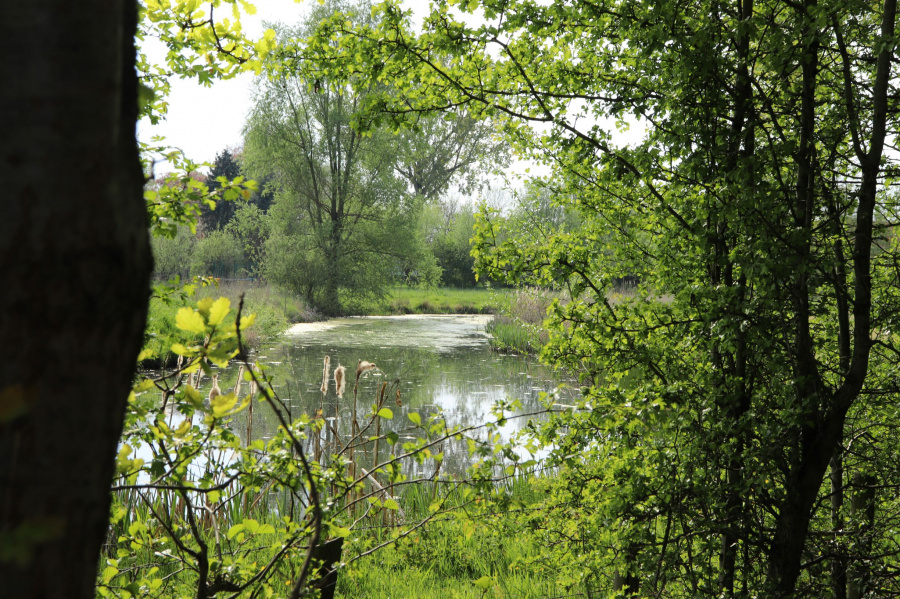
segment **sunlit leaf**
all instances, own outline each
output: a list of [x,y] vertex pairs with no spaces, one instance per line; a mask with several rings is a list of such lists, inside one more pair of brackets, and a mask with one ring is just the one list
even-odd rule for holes
[[212,305],[209,311],[208,324],[211,326],[217,326],[222,323],[222,322],[230,310],[230,300],[226,297],[219,297]]
[[202,334],[206,332],[206,325],[201,314],[188,307],[181,307],[176,315],[176,326],[182,330],[193,333]]

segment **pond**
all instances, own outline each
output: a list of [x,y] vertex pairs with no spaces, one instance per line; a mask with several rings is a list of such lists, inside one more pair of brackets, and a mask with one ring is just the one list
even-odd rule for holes
[[[359,382],[357,407],[360,422],[370,413],[384,382],[388,384],[384,406],[393,411],[393,421],[385,423],[386,429],[400,431],[410,426],[409,412],[418,412],[424,421],[429,414],[440,414],[449,426],[468,426],[481,424],[491,419],[491,407],[497,400],[518,399],[522,404],[522,413],[540,410],[542,394],[552,393],[563,380],[559,375],[530,356],[502,355],[491,351],[485,326],[492,316],[478,315],[408,315],[387,317],[359,317],[296,325],[278,343],[261,348],[255,359],[267,366],[276,391],[295,417],[302,413],[315,414],[319,409],[330,422],[336,422],[338,436],[347,439],[353,406],[353,387],[357,365],[360,360],[374,363],[377,368],[362,375]],[[347,368],[347,392],[338,399],[332,374],[326,394],[321,391],[323,364],[325,356],[330,356],[331,372],[340,364]],[[444,446],[444,471],[460,472],[469,464],[464,443]],[[250,438],[268,438],[278,425],[270,411],[256,407]],[[235,386],[237,379],[236,368],[220,374],[220,386],[226,391]],[[510,419],[500,431],[508,436],[525,424],[525,419]],[[248,424],[247,413],[240,413],[234,427],[243,434]],[[203,392],[209,389],[211,383],[207,378]]]

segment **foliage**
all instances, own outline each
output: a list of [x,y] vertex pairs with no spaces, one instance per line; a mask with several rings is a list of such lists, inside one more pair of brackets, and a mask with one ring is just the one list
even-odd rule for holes
[[[241,174],[241,166],[232,151],[226,149],[217,154],[209,175],[209,190],[214,191],[220,188],[222,184],[238,178]],[[203,206],[200,218],[203,231],[208,232],[224,228],[234,216],[237,206],[232,202],[217,202],[214,208]],[[219,177],[225,179],[220,182]]]
[[[880,399],[895,398],[893,320],[897,313],[896,244],[884,233],[897,216],[893,195],[885,192],[896,167],[884,140],[896,127],[896,2],[714,2],[634,4],[623,1],[532,3],[482,0],[457,4],[435,3],[418,33],[395,1],[379,4],[376,23],[352,23],[340,15],[322,22],[303,48],[307,69],[333,81],[343,76],[357,87],[385,81],[384,90],[365,99],[372,123],[407,123],[423,112],[466,107],[470,116],[503,116],[506,140],[524,156],[543,160],[553,172],[544,185],[554,204],[578,213],[579,229],[531,239],[505,235],[497,214],[483,213],[476,227],[476,260],[482,273],[511,282],[565,287],[573,301],[551,307],[551,338],[542,356],[554,364],[586,370],[584,400],[536,432],[561,474],[533,526],[546,532],[546,559],[587,592],[668,596],[885,596],[898,592],[891,569],[895,501],[884,496],[874,505],[874,486],[897,479],[896,465],[876,458],[878,439],[860,456],[855,432],[892,417]],[[640,282],[633,296],[612,304],[607,298],[614,284],[629,276]],[[625,146],[614,137],[631,123],[644,130],[641,140]]]
[[[407,537],[430,519],[473,503],[477,487],[489,488],[493,470],[503,457],[494,453],[495,429],[505,421],[504,411],[516,408],[514,404],[497,407],[497,419],[487,426],[487,435],[475,435],[480,427],[448,429],[442,417],[408,413],[408,424],[394,422],[394,411],[386,406],[400,393],[386,381],[375,386],[375,401],[368,407],[357,393],[375,366],[361,360],[355,372],[335,373],[334,394],[352,399],[353,411],[349,423],[337,417],[327,429],[323,413],[292,415],[276,391],[262,364],[243,361],[234,388],[216,375],[207,399],[200,396],[198,381],[242,354],[241,331],[253,323],[255,317],[232,317],[228,298],[204,298],[193,307],[180,307],[174,319],[183,339],[171,347],[180,357],[177,369],[138,382],[130,399],[124,434],[118,456],[109,545],[99,573],[100,596],[135,595],[148,592],[209,597],[221,592],[246,592],[295,597],[305,594],[315,579],[311,551],[326,539],[354,537],[354,554],[343,558],[350,562]],[[445,479],[442,493],[432,493],[429,502],[406,515],[398,502],[401,491],[426,480],[436,489],[435,476],[413,475],[409,472],[437,472],[443,457],[442,446],[454,440],[463,442],[483,462],[468,480]],[[277,433],[267,440],[253,435],[254,418],[274,417],[278,423]],[[379,538],[355,535],[357,531],[385,519],[397,522],[390,532]],[[235,427],[234,416],[247,411],[246,429]],[[322,405],[332,383],[327,360]]]
[[407,127],[401,128],[393,138],[396,172],[410,185],[412,193],[433,202],[439,200],[455,181],[463,193],[469,194],[481,187],[483,181],[482,176],[494,169],[506,166],[509,160],[508,148],[496,137],[492,123],[475,119],[458,110],[445,113],[422,114]]
[[263,210],[253,203],[239,206],[234,215],[226,227],[226,231],[235,237],[242,247],[243,253],[248,262],[253,275],[258,274],[265,258],[265,249],[266,241],[269,235],[270,221],[266,219]]
[[524,189],[515,195],[514,204],[503,225],[498,228],[503,235],[518,239],[522,243],[539,244],[552,236],[565,233],[578,234],[581,224],[578,210],[573,207],[575,200],[559,193],[549,181],[534,179],[529,181]]
[[154,278],[166,280],[176,277],[189,278],[192,255],[197,241],[187,226],[180,226],[173,237],[159,236],[151,236],[151,243],[154,259]]
[[[337,589],[339,596],[442,598],[447,597],[475,599],[485,597],[547,598],[566,594],[564,589],[556,584],[554,574],[537,562],[540,556],[538,539],[517,516],[530,511],[540,498],[535,491],[538,484],[534,477],[516,476],[506,486],[514,504],[504,511],[495,511],[488,502],[478,501],[466,507],[466,511],[435,519],[428,525],[366,560],[359,560],[340,573]],[[423,486],[410,488],[401,500],[405,510],[410,511],[418,504],[426,508],[431,499],[428,491],[418,502]]]
[[441,283],[446,286],[459,288],[474,287],[477,283],[473,267],[474,263],[469,240],[474,226],[474,211],[470,206],[461,204],[457,201],[447,198],[437,203],[425,207],[422,220],[426,240],[441,270]]
[[197,241],[191,258],[191,271],[195,274],[211,275],[220,277],[225,276],[233,276],[245,265],[244,255],[240,243],[229,231],[214,230]]
[[[353,309],[353,304],[379,297],[388,283],[402,277],[433,281],[436,269],[416,234],[416,223],[423,199],[405,193],[404,183],[394,175],[393,139],[386,130],[364,135],[354,129],[358,105],[369,91],[354,92],[346,85],[309,79],[303,72],[290,73],[279,62],[268,79],[261,80],[257,103],[247,127],[245,152],[248,171],[257,176],[269,176],[277,190],[275,202],[269,212],[271,235],[265,247],[264,273],[268,280],[296,292],[326,314],[337,314]],[[302,34],[303,29],[280,32],[283,44]],[[314,10],[310,23],[325,13]]]

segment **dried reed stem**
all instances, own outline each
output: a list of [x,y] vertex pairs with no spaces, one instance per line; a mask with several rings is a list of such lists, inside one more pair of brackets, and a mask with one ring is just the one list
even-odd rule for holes
[[324,361],[323,375],[321,387],[320,389],[323,394],[327,394],[330,375],[330,356],[325,356]]
[[385,380],[380,388],[380,396],[377,402],[376,414],[375,419],[376,420],[375,425],[376,427],[375,434],[373,464],[373,471],[371,478],[375,481],[376,474],[375,470],[379,462],[378,458],[379,452],[379,444],[381,432],[380,428],[381,418],[378,414],[382,407],[385,401],[385,396],[388,384]]

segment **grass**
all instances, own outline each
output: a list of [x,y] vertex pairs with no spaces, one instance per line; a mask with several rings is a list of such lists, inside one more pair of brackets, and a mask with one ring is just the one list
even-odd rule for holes
[[441,287],[427,288],[396,286],[390,289],[385,300],[378,305],[374,306],[371,313],[379,315],[406,314],[493,314],[506,305],[511,290],[503,289],[471,288],[465,289]]
[[[480,509],[481,501],[464,507],[456,512],[439,518],[370,556],[354,562],[342,570],[338,579],[337,596],[349,598],[395,599],[404,598],[442,599],[446,597],[463,599],[494,598],[546,598],[560,594],[552,572],[543,571],[539,564],[540,548],[534,538],[523,529],[515,514],[516,510],[493,512]],[[431,489],[426,485],[417,485],[406,489],[401,498],[401,504],[413,521],[425,517],[432,496]],[[517,477],[499,488],[522,505],[532,505],[541,498],[531,479]],[[350,543],[349,557],[353,555],[354,544]]]
[[486,331],[492,335],[491,346],[495,351],[522,353],[537,353],[548,340],[548,332],[543,325],[548,306],[560,295],[550,291],[531,288],[524,288],[509,292],[508,303],[499,313],[495,314],[493,321],[487,325]]

